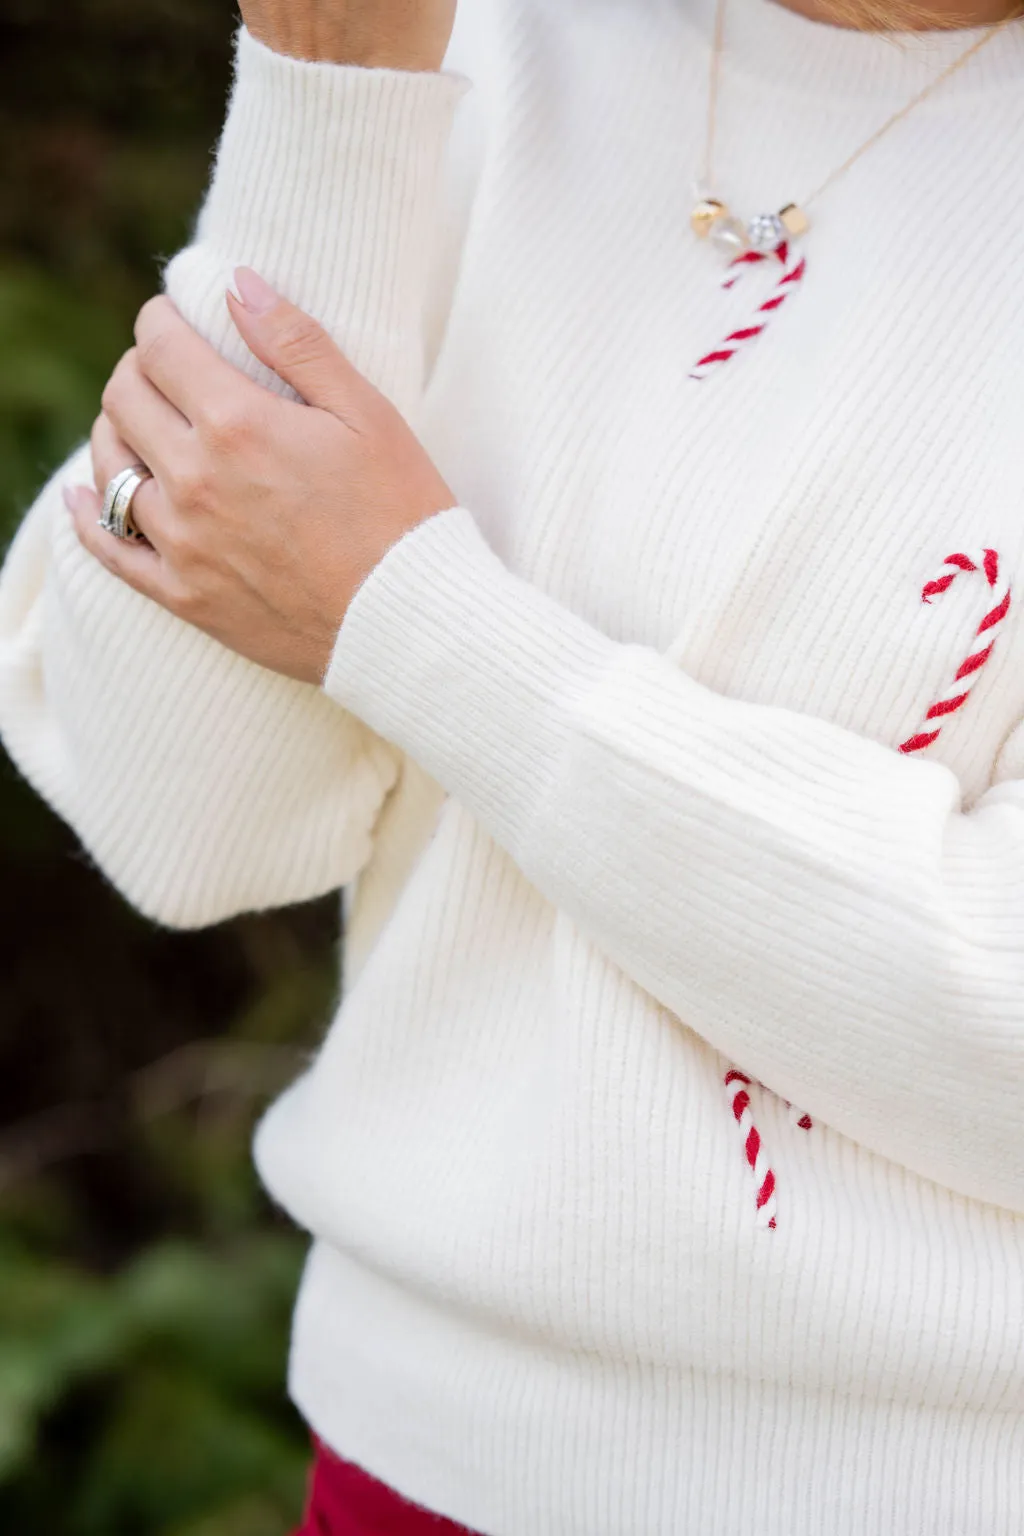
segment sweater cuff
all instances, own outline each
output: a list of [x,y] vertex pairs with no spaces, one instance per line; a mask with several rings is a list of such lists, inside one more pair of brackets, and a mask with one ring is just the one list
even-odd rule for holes
[[458,507],[431,517],[394,544],[358,591],[343,622],[324,682],[325,692],[418,762],[443,788],[469,807],[511,853],[527,843],[550,799],[578,707],[612,665],[622,647],[509,571],[486,543],[469,511]]
[[185,291],[196,316],[211,315],[223,322],[224,292],[236,263],[249,265],[330,329],[356,366],[393,399],[405,395],[410,381],[396,374],[422,330],[422,310],[444,200],[443,181],[454,112],[470,82],[459,74],[405,71],[302,61],[272,51],[241,28],[237,40],[235,81],[211,184],[192,245],[169,263],[167,289]]

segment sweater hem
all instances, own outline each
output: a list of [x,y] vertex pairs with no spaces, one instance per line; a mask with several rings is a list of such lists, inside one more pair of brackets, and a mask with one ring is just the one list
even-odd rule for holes
[[290,1393],[311,1426],[338,1454],[360,1465],[403,1496],[488,1536],[787,1536],[859,1536],[882,1529],[891,1536],[1013,1536],[1024,1518],[1019,1469],[1024,1459],[1024,1425],[1019,1416],[903,1402],[870,1401],[794,1382],[752,1380],[691,1366],[608,1359],[558,1348],[495,1324],[409,1290],[321,1241],[310,1256],[297,1308]]

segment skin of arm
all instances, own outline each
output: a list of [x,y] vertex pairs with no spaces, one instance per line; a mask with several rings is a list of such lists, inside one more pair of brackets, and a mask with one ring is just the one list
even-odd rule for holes
[[439,71],[451,35],[456,6],[455,0],[244,0],[240,8],[247,27],[254,37],[275,51],[308,60],[419,71]]

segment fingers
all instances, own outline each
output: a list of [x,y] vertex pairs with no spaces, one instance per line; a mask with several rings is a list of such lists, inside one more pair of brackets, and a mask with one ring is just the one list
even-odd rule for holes
[[[94,424],[91,437],[91,446],[98,515],[109,483],[120,472],[138,462],[138,456],[125,444],[107,417],[101,414]],[[132,500],[131,511],[132,521],[140,533],[163,553],[162,529],[165,518],[160,487],[157,479],[150,479],[138,488]]]
[[149,300],[140,311],[135,323],[136,353],[140,371],[192,426],[199,427],[210,408],[235,394],[243,394],[253,412],[258,408],[265,392],[227,361],[186,322],[170,299],[162,295]]
[[305,402],[346,420],[361,398],[374,389],[346,358],[323,327],[309,315],[284,299],[251,269],[240,267],[235,271],[235,282],[240,298],[228,291],[228,304],[235,325],[253,354],[294,389]]
[[137,457],[121,438],[107,416],[101,412],[94,423],[91,435],[91,451],[95,489],[102,498],[111,479],[122,470],[138,462]]
[[63,493],[65,502],[71,514],[77,535],[83,546],[111,573],[139,592],[167,605],[163,592],[162,564],[159,552],[148,544],[116,538],[101,528],[98,521],[102,508],[102,499],[90,486],[66,487]]
[[104,391],[102,399],[103,412],[117,436],[130,452],[129,462],[142,462],[155,473],[165,473],[187,455],[193,434],[188,422],[142,372],[136,348],[122,356]]

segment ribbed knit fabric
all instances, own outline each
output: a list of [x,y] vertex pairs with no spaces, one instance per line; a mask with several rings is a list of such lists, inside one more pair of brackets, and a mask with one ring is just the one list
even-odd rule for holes
[[[124,591],[79,551],[55,493],[66,469],[43,494],[10,554],[0,595],[0,720],[12,754],[134,902],[168,923],[191,924],[349,884],[345,998],[316,1062],[263,1120],[256,1155],[269,1190],[316,1237],[296,1313],[290,1388],[320,1437],[407,1497],[491,1536],[1013,1536],[1024,1533],[1024,498],[1021,167],[1024,150],[1024,37],[1011,28],[857,164],[817,208],[803,286],[751,350],[702,383],[687,378],[694,360],[749,314],[770,272],[722,293],[714,255],[689,233],[690,183],[700,158],[711,16],[706,0],[475,0],[462,6],[446,75],[410,77],[278,60],[244,36],[229,125],[195,243],[170,265],[169,287],[188,317],[242,364],[220,297],[233,262],[248,261],[327,322],[353,357],[406,411],[460,501],[395,544],[354,598],[321,692],[268,676]],[[800,199],[970,40],[965,34],[892,42],[822,28],[758,0],[733,0],[721,97],[720,192],[746,215]],[[930,605],[920,595],[951,551],[995,548],[1015,601],[970,700],[919,758],[895,750],[949,685],[989,599],[977,572]],[[777,1227],[764,1228],[723,1076],[730,1062],[752,1076],[751,1107],[777,1180]]]

